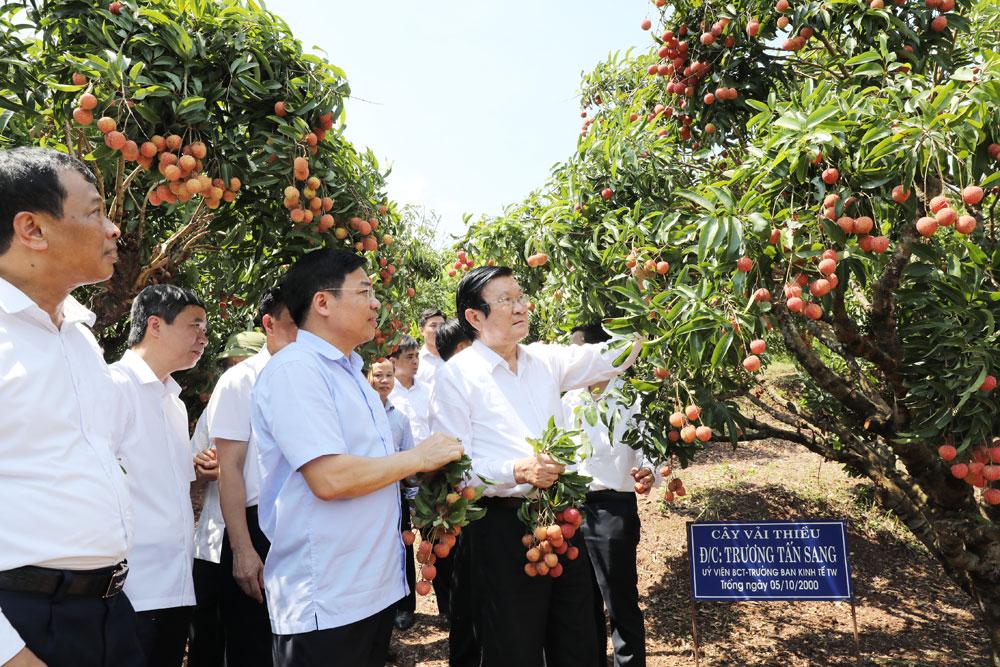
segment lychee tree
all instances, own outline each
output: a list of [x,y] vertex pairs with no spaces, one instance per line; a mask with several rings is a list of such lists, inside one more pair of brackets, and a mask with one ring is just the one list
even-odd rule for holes
[[183,283],[212,299],[212,313],[241,327],[257,298],[298,255],[320,245],[352,247],[367,254],[384,304],[384,327],[376,342],[383,347],[392,339],[406,284],[404,263],[398,260],[410,250],[393,238],[403,233],[396,210],[384,194],[384,176],[370,151],[360,152],[343,137],[343,103],[350,90],[343,70],[304,50],[285,22],[250,0],[151,0],[104,3],[75,0],[6,3],[0,13],[0,146],[46,145],[81,156],[93,169],[113,220],[122,230],[117,271],[111,280],[88,294],[107,348],[113,355],[127,331],[125,318],[132,295],[150,282]]
[[[642,398],[641,426],[627,438],[656,460],[687,462],[709,441],[730,443],[770,437],[793,441],[872,480],[884,505],[893,511],[982,609],[994,649],[994,664],[1000,664],[1000,487],[1000,449],[994,442],[1000,422],[995,376],[1000,372],[996,322],[1000,316],[1000,251],[995,230],[1000,178],[1000,10],[992,0],[851,1],[737,0],[725,3],[657,0],[650,19],[636,25],[652,32],[649,52],[614,56],[583,77],[583,126],[577,150],[529,200],[472,227],[465,245],[476,256],[522,261],[520,273],[543,302],[537,312],[552,336],[574,323],[611,316],[611,327],[647,335],[644,361],[623,389],[627,399]],[[795,395],[765,379],[762,370],[776,357],[791,359],[802,381]],[[700,406],[700,435],[685,405]]]

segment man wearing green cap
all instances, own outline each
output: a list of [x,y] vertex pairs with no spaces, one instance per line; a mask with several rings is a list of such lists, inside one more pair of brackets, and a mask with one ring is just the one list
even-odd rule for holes
[[[226,371],[213,391],[206,410],[210,442],[216,447],[220,472],[219,483],[220,501],[225,528],[221,552],[221,566],[232,575],[227,577],[222,592],[222,621],[225,638],[226,664],[247,667],[271,667],[271,628],[263,592],[263,563],[270,545],[260,529],[257,516],[259,481],[256,447],[251,436],[250,414],[252,389],[260,373],[273,355],[295,340],[298,330],[281,297],[281,289],[275,288],[265,294],[259,306],[256,323],[266,331],[266,347],[256,354]],[[249,349],[249,341],[240,338],[240,349]]]
[[267,342],[267,335],[256,331],[241,331],[228,336],[223,352],[218,355],[217,359],[222,362],[228,368],[233,366],[259,353]]
[[[210,459],[214,466],[215,478],[204,483],[202,508],[194,539],[194,556],[193,577],[197,602],[189,630],[188,667],[217,667],[224,664],[225,644],[221,621],[222,591],[226,582],[233,575],[221,566],[221,551],[225,526],[220,503],[216,452],[208,436],[207,410],[202,412],[191,439],[192,453]],[[216,358],[224,369],[229,369],[252,357],[263,349],[267,340],[265,334],[254,331],[240,331],[229,336],[222,352]]]

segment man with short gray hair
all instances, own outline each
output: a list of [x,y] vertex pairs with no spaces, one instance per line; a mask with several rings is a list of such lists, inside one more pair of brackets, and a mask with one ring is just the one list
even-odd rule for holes
[[108,219],[92,173],[81,161],[51,149],[19,148],[0,151],[0,330],[4,331],[0,352],[0,521],[0,662],[8,667],[40,667],[46,664],[82,667],[138,667],[145,663],[135,637],[135,615],[127,596],[121,592],[128,569],[123,563],[132,538],[131,506],[125,476],[114,455],[117,402],[116,390],[92,331],[96,316],[69,295],[77,287],[106,281],[113,273],[120,230]]

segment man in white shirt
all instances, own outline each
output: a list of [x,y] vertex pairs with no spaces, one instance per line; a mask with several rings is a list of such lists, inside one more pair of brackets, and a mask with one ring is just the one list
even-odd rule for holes
[[444,364],[444,360],[440,357],[436,344],[436,334],[438,327],[446,321],[443,314],[439,309],[427,309],[422,311],[418,319],[418,324],[424,343],[419,352],[419,366],[416,376],[430,391],[433,387],[434,375]]
[[[223,631],[222,592],[232,573],[220,565],[225,524],[223,520],[219,496],[217,453],[210,440],[208,432],[207,410],[203,410],[197,422],[191,441],[193,456],[204,453],[211,456],[215,463],[216,480],[206,480],[203,485],[201,511],[195,531],[194,542],[195,548],[193,574],[196,598],[196,605],[191,621],[188,646],[188,667],[218,667],[225,662],[225,635]],[[242,331],[233,334],[228,338],[222,353],[216,357],[226,370],[257,354],[267,344],[265,335],[255,331]]]
[[452,319],[439,326],[435,334],[435,341],[437,350],[442,361],[446,362],[456,354],[470,346],[472,342],[468,337],[457,319]]
[[[615,667],[641,667],[645,665],[645,636],[643,615],[639,605],[636,553],[640,536],[640,522],[635,493],[648,494],[654,482],[654,474],[640,452],[621,442],[626,430],[634,427],[633,417],[641,407],[638,401],[629,408],[610,395],[622,385],[619,377],[609,381],[567,392],[562,398],[567,426],[583,431],[580,438],[591,453],[579,466],[579,472],[592,478],[583,513],[584,521],[581,528],[593,568],[595,622],[598,628],[598,656],[603,665],[607,654],[605,606],[610,618]],[[610,337],[599,323],[574,328],[573,337],[575,344],[595,344],[607,341]],[[609,432],[608,424],[612,424],[613,432]]]
[[456,439],[436,433],[407,451],[397,452],[383,405],[361,372],[362,362],[354,348],[374,338],[379,306],[361,256],[338,249],[318,249],[303,256],[292,266],[282,284],[282,296],[299,328],[298,339],[270,361],[253,389],[252,421],[261,473],[260,521],[272,547],[265,562],[264,580],[274,639],[274,656],[278,667],[368,666],[385,664],[397,601],[406,595],[405,552],[400,531],[399,481],[419,472],[435,470],[462,456],[463,448]]
[[95,316],[69,295],[78,286],[103,282],[113,274],[119,230],[107,217],[91,171],[79,160],[49,149],[19,148],[0,151],[0,402],[0,640],[0,666],[13,667],[72,665],[76,667],[141,667],[145,662],[135,636],[135,615],[122,588],[127,568],[122,565],[131,542],[131,508],[125,476],[113,453],[118,409],[115,387],[92,332]]
[[207,343],[207,317],[203,302],[191,291],[171,284],[148,285],[133,300],[127,351],[110,369],[126,413],[118,453],[129,485],[135,520],[135,537],[128,555],[130,574],[124,588],[137,613],[137,635],[150,667],[180,667],[195,599],[192,571],[194,552],[194,528],[190,489],[197,476],[190,452],[187,409],[179,397],[181,389],[171,374],[192,368],[200,359]]
[[[397,452],[412,449],[414,442],[413,431],[406,415],[395,407],[390,396],[396,384],[393,361],[389,360],[372,361],[367,378],[384,405]],[[416,595],[415,591],[416,577],[413,545],[406,545],[406,574],[409,593],[397,603],[394,624],[398,630],[404,631],[413,626],[415,620],[414,615],[416,607]],[[416,489],[412,488],[403,491],[401,495],[401,530],[411,530],[409,499],[415,495]]]
[[[406,416],[410,424],[414,441],[420,441],[430,435],[429,419],[430,415],[430,389],[419,376],[420,360],[417,340],[404,334],[390,357],[394,367],[395,377],[394,387],[389,397],[394,407]],[[444,558],[438,558],[435,564],[438,576],[432,580],[439,614],[443,616],[449,616],[450,588],[453,558],[449,556]],[[444,363],[436,353],[436,336],[438,315],[434,315],[428,318],[424,325],[435,339],[435,351],[433,358],[440,363]],[[402,630],[412,624],[412,615],[404,612],[397,616],[396,627]],[[404,498],[403,509],[404,513],[409,511],[409,507]],[[414,600],[413,604],[415,610],[415,594],[412,589],[409,597]]]
[[[508,267],[480,267],[469,272],[457,287],[456,312],[468,336],[475,339],[472,346],[452,358],[436,375],[432,403],[432,429],[455,434],[467,447],[475,473],[492,482],[485,492],[486,515],[463,530],[460,559],[470,559],[461,585],[470,585],[476,638],[481,646],[483,666],[551,667],[597,665],[597,632],[592,615],[593,595],[589,560],[581,547],[579,559],[565,562],[562,577],[528,577],[522,570],[524,551],[521,538],[527,530],[517,517],[517,510],[534,488],[548,488],[565,469],[546,455],[535,455],[526,438],[539,438],[551,417],[560,426],[564,424],[560,392],[611,379],[632,364],[642,347],[637,340],[627,361],[617,368],[612,362],[618,353],[599,345],[569,346],[518,343],[529,333],[529,312],[524,294]],[[455,568],[462,573],[467,567],[460,562]]]
[[217,384],[206,408],[210,440],[216,448],[220,466],[220,500],[225,527],[220,564],[229,575],[223,585],[222,610],[227,664],[243,667],[270,667],[273,663],[271,652],[271,635],[263,584],[264,564],[270,545],[260,526],[258,515],[260,478],[256,446],[251,427],[251,392],[262,370],[272,357],[296,339],[297,329],[282,298],[280,288],[276,287],[265,293],[258,306],[256,324],[264,328],[267,344],[254,356],[226,371]]
[[429,421],[430,401],[430,389],[418,376],[419,361],[417,340],[404,334],[400,340],[396,348],[389,356],[393,363],[395,376],[394,386],[389,397],[395,407],[406,415],[410,423],[414,441],[419,442],[430,435]]

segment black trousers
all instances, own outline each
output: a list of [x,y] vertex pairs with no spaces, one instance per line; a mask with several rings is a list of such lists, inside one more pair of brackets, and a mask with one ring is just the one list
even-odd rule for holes
[[181,667],[193,608],[192,606],[169,608],[136,612],[136,633],[147,662],[147,667]]
[[225,576],[232,576],[224,570],[220,564],[195,558],[193,568],[193,578],[197,603],[191,619],[188,638],[188,667],[220,667],[224,664],[225,646],[225,636],[222,623],[221,599]]
[[588,494],[581,528],[592,565],[595,593],[594,618],[599,631],[599,653],[601,664],[606,666],[607,640],[605,629],[605,606],[610,619],[615,667],[643,667],[646,663],[644,619],[639,604],[636,552],[640,537],[640,520],[638,514],[636,494],[632,492],[599,491]]
[[[233,553],[228,537],[228,533],[224,533],[220,564],[228,575],[225,579],[222,594],[222,614],[226,645],[226,664],[232,667],[272,667],[272,637],[266,602],[262,604],[245,594],[232,575],[233,565]],[[247,508],[246,515],[252,544],[263,562],[271,545],[260,529],[258,519],[257,506]]]
[[502,499],[487,499],[487,515],[466,527],[460,556],[468,559],[474,631],[482,652],[482,667],[584,667],[597,665],[597,633],[592,614],[593,594],[589,561],[581,537],[578,533],[570,542],[580,549],[580,555],[575,561],[559,558],[565,569],[561,577],[529,577],[524,573],[525,551],[520,539],[527,531],[516,515],[516,508]]
[[449,667],[478,667],[480,663],[480,649],[475,634],[473,618],[474,603],[472,598],[470,560],[462,555],[463,545],[467,539],[463,532],[448,558],[452,562],[449,598]]
[[291,635],[275,635],[273,642],[273,655],[275,667],[383,667],[386,663],[396,607],[391,605],[385,609],[357,622],[341,627]]
[[437,558],[434,565],[438,573],[432,583],[436,598],[438,610],[439,614],[451,618],[451,606],[453,574],[453,565],[455,561],[456,546],[446,558]]
[[52,596],[29,593],[0,591],[0,606],[4,615],[31,651],[50,667],[144,667],[146,662],[136,636],[136,618],[131,604],[124,593],[108,598],[73,596]]
[[[414,554],[414,550],[412,544],[406,547],[406,577],[410,592],[407,596],[399,600],[396,604],[396,610],[402,612],[404,611],[414,613],[416,609],[416,595],[415,591],[416,577]],[[401,530],[411,530],[412,526],[411,522],[409,501],[405,496],[401,494]]]

